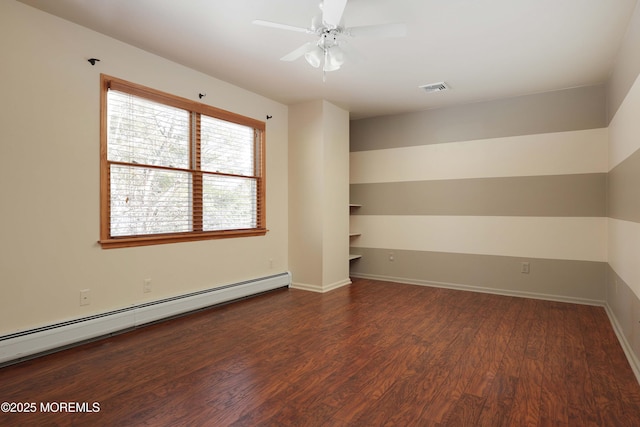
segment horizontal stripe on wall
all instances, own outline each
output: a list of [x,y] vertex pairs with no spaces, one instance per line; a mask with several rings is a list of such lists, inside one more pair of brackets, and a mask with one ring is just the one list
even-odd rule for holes
[[357,215],[351,217],[351,231],[362,233],[352,241],[352,246],[443,252],[557,259],[595,261],[606,261],[607,235],[607,218],[540,217],[455,216]]
[[351,184],[350,189],[350,198],[353,203],[362,204],[361,208],[354,210],[353,214],[360,215],[461,215],[484,216],[542,216],[565,217],[606,217],[606,195],[607,177],[605,173],[591,174],[559,175],[521,177],[420,181],[361,184]]
[[[356,247],[351,250],[364,256],[352,263],[351,272],[352,277],[375,277],[412,283],[451,285],[459,285],[474,289],[504,293],[563,299],[586,302],[601,303],[605,298],[603,283],[606,279],[607,263],[601,262],[545,259],[422,251],[398,250],[394,248],[378,248]],[[529,274],[520,273],[522,262],[529,262]],[[388,258],[393,253],[393,262]]]
[[604,85],[596,85],[542,93],[428,110],[418,112],[355,120],[351,121],[350,134],[350,148],[352,152],[472,140],[507,137],[521,135],[561,132],[606,127],[606,95]]
[[610,218],[608,220],[608,262],[615,271],[633,291],[637,297],[640,297],[640,223],[632,222]]
[[640,223],[640,149],[635,152],[610,171],[608,178],[608,216],[618,219]]
[[609,144],[608,157],[609,170],[612,169],[640,148],[640,121],[638,115],[640,108],[640,76],[638,76],[635,81],[631,89],[626,96],[609,125],[609,139],[613,143]]
[[608,173],[607,154],[607,128],[545,134],[528,135],[502,138],[380,150],[355,152],[350,153],[350,180],[352,184],[369,183],[503,177],[597,173]]

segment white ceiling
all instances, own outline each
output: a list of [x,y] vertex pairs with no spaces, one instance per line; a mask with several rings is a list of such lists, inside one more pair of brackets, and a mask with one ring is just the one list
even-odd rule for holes
[[[25,3],[223,80],[286,104],[323,98],[350,111],[352,119],[411,111],[602,83],[607,79],[637,0],[349,0],[343,14],[345,26],[353,26],[405,22],[408,27],[408,37],[380,40],[350,38],[349,47],[359,53],[358,58],[348,58],[342,69],[328,74],[324,83],[321,70],[312,68],[302,58],[294,62],[281,62],[279,58],[315,37],[311,35],[252,25],[254,18],[308,28],[318,9],[318,0],[19,0]],[[421,85],[445,80],[451,87],[451,91],[429,94],[417,88]]]

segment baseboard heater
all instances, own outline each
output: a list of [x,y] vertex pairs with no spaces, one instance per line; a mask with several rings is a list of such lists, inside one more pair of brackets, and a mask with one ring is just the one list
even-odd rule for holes
[[134,305],[130,307],[14,333],[0,336],[0,367],[14,363],[41,354],[104,336],[189,312],[291,285],[291,276],[289,272],[236,283],[151,302]]

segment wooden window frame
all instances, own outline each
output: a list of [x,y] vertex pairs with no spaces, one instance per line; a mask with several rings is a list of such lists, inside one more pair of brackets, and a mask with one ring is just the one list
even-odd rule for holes
[[[265,155],[266,149],[265,122],[239,115],[234,113],[117,78],[101,74],[100,103],[100,243],[103,249],[143,246],[161,244],[238,237],[263,236],[268,232],[266,228],[266,183],[265,176],[266,168]],[[185,232],[115,237],[110,235],[111,216],[110,211],[110,165],[119,162],[110,162],[107,157],[107,93],[110,88],[162,104],[186,110],[191,113],[192,121],[191,132],[196,132],[196,153],[192,150],[191,157],[195,162],[188,171],[193,175],[193,188],[192,209],[194,213],[193,231]],[[256,228],[242,229],[203,231],[201,215],[202,211],[202,201],[194,203],[199,197],[194,195],[202,192],[202,171],[200,171],[200,157],[197,153],[200,149],[199,135],[201,114],[203,115],[253,128],[256,133],[254,140],[257,146],[255,150],[255,176],[257,185],[256,196]]]

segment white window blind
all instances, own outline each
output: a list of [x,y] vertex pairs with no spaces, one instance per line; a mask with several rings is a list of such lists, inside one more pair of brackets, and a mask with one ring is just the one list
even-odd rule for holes
[[204,202],[203,207],[203,226],[205,230],[215,230],[251,228],[256,227],[257,217],[257,206],[255,194],[257,195],[254,132],[252,128],[205,116],[201,118],[201,169],[206,172],[203,177]]

